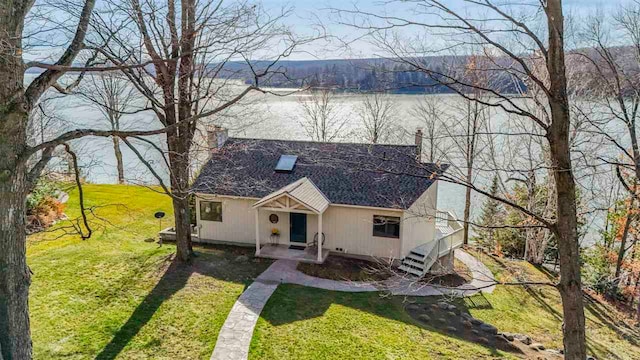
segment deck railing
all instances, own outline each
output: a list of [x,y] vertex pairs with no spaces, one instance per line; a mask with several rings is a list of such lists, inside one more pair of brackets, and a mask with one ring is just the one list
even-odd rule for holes
[[459,247],[463,244],[464,236],[462,223],[460,223],[452,213],[445,211],[437,211],[436,216],[436,225],[442,227],[447,227],[451,230],[441,238],[437,240],[438,244],[433,250],[434,254],[438,254],[438,257],[445,255],[454,249]]

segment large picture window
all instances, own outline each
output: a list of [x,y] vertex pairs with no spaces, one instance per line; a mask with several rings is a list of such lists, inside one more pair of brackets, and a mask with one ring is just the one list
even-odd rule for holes
[[206,221],[213,221],[222,222],[222,202],[200,201],[200,219]]
[[398,217],[382,216],[374,215],[373,220],[373,236],[384,237],[399,238],[400,232],[400,218]]

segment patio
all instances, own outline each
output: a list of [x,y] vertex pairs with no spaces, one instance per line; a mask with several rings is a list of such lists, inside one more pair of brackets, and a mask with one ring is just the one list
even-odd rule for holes
[[264,258],[293,260],[308,263],[322,264],[329,255],[329,251],[323,248],[321,260],[318,260],[316,247],[309,247],[303,250],[295,249],[291,249],[288,245],[266,244],[261,247],[258,256]]

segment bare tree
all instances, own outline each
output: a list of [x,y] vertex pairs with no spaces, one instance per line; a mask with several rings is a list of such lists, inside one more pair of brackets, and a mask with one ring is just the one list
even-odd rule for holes
[[388,142],[394,134],[394,127],[397,117],[398,106],[391,96],[387,94],[379,92],[364,94],[362,101],[356,107],[356,114],[360,121],[364,129],[364,135],[365,141],[371,143]]
[[[140,96],[146,100],[145,106],[136,111],[151,111],[162,127],[170,128],[166,138],[166,150],[148,143],[142,145],[150,146],[164,157],[171,183],[166,185],[152,165],[144,161],[134,142],[125,142],[154,175],[173,202],[178,261],[187,262],[192,258],[191,232],[188,197],[191,174],[191,153],[198,124],[204,121],[210,122],[254,91],[261,91],[259,81],[273,74],[278,59],[289,55],[297,44],[288,29],[280,24],[280,20],[289,13],[287,9],[273,17],[261,7],[245,1],[227,4],[221,2],[203,3],[192,0],[161,0],[146,2],[134,0],[121,4],[116,0],[107,3],[111,11],[96,19],[97,36],[93,41],[100,56],[119,67]],[[237,72],[249,72],[254,82],[249,85],[240,84],[232,79]],[[259,66],[250,59],[256,54],[273,59]],[[232,59],[241,59],[245,62],[241,70],[228,66]],[[130,66],[133,64],[144,64],[147,66]]]
[[410,109],[410,113],[416,118],[420,120],[421,124],[424,125],[423,139],[427,141],[427,146],[422,146],[423,154],[426,149],[426,160],[431,163],[435,163],[443,160],[445,156],[444,151],[446,135],[444,129],[445,129],[447,116],[440,106],[438,106],[438,102],[442,101],[442,98],[434,95],[426,95]]
[[[110,130],[119,131],[122,117],[129,109],[133,104],[135,92],[134,88],[130,86],[128,80],[121,75],[112,72],[110,73],[98,74],[86,77],[85,80],[77,94],[89,101],[93,107],[97,108],[102,114],[104,119],[108,121]],[[112,137],[114,152],[116,159],[117,177],[119,185],[125,183],[124,168],[122,153],[120,147],[120,139],[116,136]]]
[[617,180],[629,196],[626,219],[623,228],[614,278],[617,282],[621,275],[621,266],[628,249],[627,240],[629,233],[629,226],[633,222],[640,203],[638,184],[640,180],[640,142],[637,125],[640,105],[640,83],[637,78],[640,73],[640,5],[636,2],[621,7],[613,14],[599,14],[588,18],[580,34],[582,48],[572,57],[571,90],[594,105],[584,102],[575,104],[574,108],[585,118],[588,125],[587,132],[593,136],[589,140],[601,146],[604,150],[591,157],[593,167],[608,168],[614,165]]
[[[414,71],[426,74],[431,80],[447,87],[462,97],[502,112],[527,119],[540,128],[548,144],[556,192],[555,218],[549,219],[534,213],[506,198],[494,197],[503,203],[524,213],[537,226],[543,226],[553,233],[558,242],[561,277],[557,287],[561,295],[564,315],[563,336],[565,359],[579,360],[586,358],[585,326],[580,261],[576,189],[571,153],[570,124],[570,103],[568,94],[564,44],[565,40],[564,16],[561,0],[531,1],[521,6],[532,7],[532,11],[517,11],[508,4],[495,4],[490,1],[463,0],[459,1],[416,0],[405,2],[412,4],[412,14],[404,17],[382,15],[357,9],[337,11],[341,22],[363,31],[384,51]],[[485,60],[473,71],[478,74],[498,73],[503,81],[496,81],[490,86],[476,84],[460,72],[456,73],[432,65],[419,55],[431,52],[441,54],[453,50],[470,51],[479,47]],[[521,95],[513,96],[513,86],[524,84],[529,90],[527,99],[536,104],[543,116],[532,112],[520,101]],[[409,41],[393,32],[403,28],[420,29],[424,34]],[[488,192],[461,179],[448,178],[448,180],[463,184],[488,197],[492,197]],[[431,39],[431,35],[440,37],[444,44],[424,43],[421,39]],[[486,92],[489,98],[475,96],[475,91]],[[534,64],[539,64],[540,71],[533,71]]]
[[[0,194],[0,284],[0,358],[11,359],[30,359],[32,352],[28,307],[28,296],[30,280],[30,271],[26,262],[25,201],[32,181],[36,178],[53,151],[51,147],[43,149],[40,160],[29,169],[27,163],[32,152],[27,143],[29,123],[29,114],[37,105],[38,101],[45,91],[55,85],[64,72],[59,70],[48,70],[41,74],[25,88],[24,81],[25,65],[22,58],[23,40],[25,21],[34,1],[8,1],[0,5],[0,39],[3,45],[0,56],[0,74],[3,84],[0,94]],[[56,65],[69,66],[83,47],[83,42],[95,0],[86,0],[83,5],[75,32],[65,51],[56,61]]]
[[312,140],[325,142],[334,140],[342,136],[342,131],[348,120],[343,117],[336,103],[336,95],[332,89],[322,88],[324,89],[312,89],[308,97],[307,95],[299,100],[300,107],[302,111],[302,117],[299,121],[305,132]]

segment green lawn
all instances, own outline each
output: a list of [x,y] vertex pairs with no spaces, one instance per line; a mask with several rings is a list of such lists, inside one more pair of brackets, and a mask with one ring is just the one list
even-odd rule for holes
[[[91,239],[83,241],[76,235],[64,235],[71,221],[60,222],[55,230],[29,237],[28,258],[33,274],[30,302],[35,359],[114,359],[186,359],[209,358],[219,331],[234,302],[248,284],[269,265],[268,261],[235,262],[236,257],[251,251],[232,247],[197,248],[199,256],[190,267],[171,265],[171,256],[176,248],[172,245],[159,246],[145,240],[156,236],[160,226],[153,216],[154,211],[163,210],[171,220],[171,205],[168,197],[140,187],[112,185],[86,185],[85,190],[87,205],[92,207],[91,221],[95,232]],[[374,293],[353,294],[327,291],[291,285],[281,285],[269,301],[258,322],[252,343],[250,357],[254,359],[352,359],[509,358],[515,355],[473,343],[412,319],[403,309],[407,302],[433,302],[439,299],[387,297]],[[557,291],[548,287],[509,287],[499,286],[494,293],[458,302],[476,317],[495,325],[502,331],[526,333],[551,348],[561,348],[561,308]],[[587,303],[589,351],[601,359],[640,359],[639,332],[617,321],[616,312],[591,300]],[[545,279],[545,275],[528,264],[482,257],[484,261],[501,280],[513,279],[515,275],[533,280]],[[73,219],[78,216],[77,193],[73,191],[66,213]]]
[[403,308],[407,299],[398,297],[388,298],[376,293],[342,293],[309,288],[293,285],[280,285],[265,307],[256,327],[251,348],[250,359],[430,359],[434,358],[451,359],[477,359],[503,357],[510,358],[511,355],[448,335],[433,328],[423,327],[407,315]]
[[[85,185],[86,206],[93,206],[95,215],[91,217],[96,233],[89,240],[81,241],[78,236],[64,235],[62,231],[51,231],[29,237],[28,260],[33,272],[30,301],[32,331],[35,359],[106,359],[121,358],[186,359],[209,358],[219,331],[234,302],[253,278],[268,266],[268,261],[240,263],[234,261],[237,256],[248,251],[238,248],[218,248],[197,249],[200,255],[192,265],[179,267],[172,265],[170,259],[176,247],[143,241],[158,234],[159,224],[152,214],[159,209],[167,212],[168,220],[163,221],[166,227],[171,219],[170,198],[141,187],[110,185]],[[77,193],[72,191],[67,213],[71,219],[78,216]],[[57,224],[58,229],[70,225],[67,221]]]
[[[468,300],[470,311],[473,316],[497,326],[501,331],[510,332],[525,333],[548,347],[555,348],[562,348],[562,311],[560,295],[554,288],[546,286],[498,286],[494,292],[476,300],[478,306],[474,307]],[[640,359],[640,331],[636,328],[630,327],[620,320],[623,316],[610,306],[606,306],[585,296],[587,338],[588,352],[600,359]],[[518,279],[526,279],[530,281],[549,281],[548,275],[525,261],[497,260],[484,254],[472,253],[484,262],[500,281],[514,281]]]
[[[443,358],[468,359],[511,357],[522,354],[507,353],[464,340],[435,326],[420,324],[408,316],[402,308],[409,302],[431,303],[440,300],[434,297],[426,298],[384,297],[374,293],[351,294],[313,289],[291,285],[281,285],[267,304],[258,323],[251,347],[250,359],[420,359]],[[479,319],[497,326],[500,331],[525,333],[548,348],[562,349],[561,334],[562,324],[560,298],[556,290],[550,287],[498,286],[494,293],[453,302]],[[618,321],[614,310],[594,301],[587,301],[587,318],[588,351],[599,359],[640,359],[639,331]],[[527,263],[507,260],[496,261],[486,256],[480,257],[501,280],[512,280],[517,276],[531,280],[544,281],[546,275]]]

